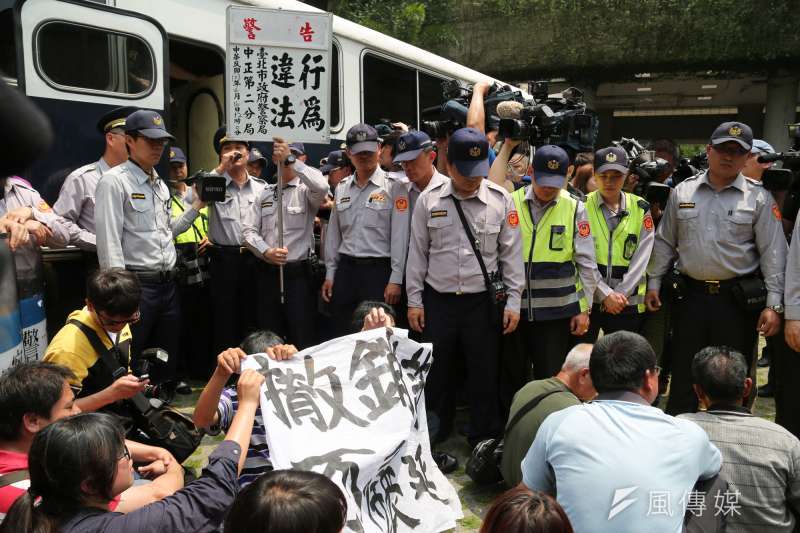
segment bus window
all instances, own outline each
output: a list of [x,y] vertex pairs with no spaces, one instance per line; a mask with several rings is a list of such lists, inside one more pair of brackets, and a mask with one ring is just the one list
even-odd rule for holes
[[42,78],[55,88],[80,92],[104,92],[134,96],[143,95],[150,92],[154,78],[154,61],[149,46],[137,37],[66,22],[47,22],[40,27],[35,36],[37,66]]
[[330,125],[331,129],[336,129],[340,124],[341,119],[340,110],[340,89],[339,85],[340,81],[340,63],[339,59],[340,47],[333,41],[331,64],[330,89]]
[[11,7],[0,9],[0,76],[12,79],[17,79],[16,53],[13,11]]
[[[419,71],[419,102],[420,114],[424,109],[438,106],[440,108],[444,100],[442,94],[442,82],[446,81],[445,78],[440,77]],[[427,120],[423,116],[421,120]]]
[[417,105],[416,70],[400,64],[376,56],[368,53],[363,56],[363,121],[369,124],[376,124],[381,118],[387,118],[394,122],[398,121],[403,122],[410,126],[417,127]]

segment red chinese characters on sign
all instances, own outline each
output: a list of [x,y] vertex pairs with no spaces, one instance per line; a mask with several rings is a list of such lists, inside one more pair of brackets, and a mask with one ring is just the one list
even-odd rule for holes
[[306,22],[305,25],[301,26],[299,32],[305,42],[312,42],[313,38],[314,32],[309,22]]
[[254,18],[244,18],[243,23],[243,29],[247,32],[248,40],[255,40],[256,36],[255,31],[259,31],[262,29],[257,26],[257,20]]

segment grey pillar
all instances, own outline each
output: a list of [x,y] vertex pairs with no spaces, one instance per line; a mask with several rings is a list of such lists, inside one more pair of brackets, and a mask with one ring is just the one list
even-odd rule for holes
[[786,72],[778,72],[770,75],[767,82],[767,93],[766,110],[764,120],[764,139],[768,142],[778,151],[783,151],[790,148],[791,142],[788,136],[786,125],[795,122],[799,81],[798,75],[791,75]]

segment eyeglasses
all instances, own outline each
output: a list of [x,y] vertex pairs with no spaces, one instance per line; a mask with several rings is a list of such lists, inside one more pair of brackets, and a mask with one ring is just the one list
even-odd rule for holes
[[137,310],[134,314],[127,318],[122,320],[114,320],[104,316],[99,312],[97,314],[103,326],[123,326],[127,324],[134,324],[140,321],[141,317],[140,310]]
[[119,458],[119,460],[125,459],[127,460],[131,460],[131,455],[129,450],[126,445],[125,447],[124,445],[124,449],[122,457]]
[[721,145],[713,145],[712,147],[716,152],[733,157],[740,157],[750,152],[746,149],[738,145],[727,146]]

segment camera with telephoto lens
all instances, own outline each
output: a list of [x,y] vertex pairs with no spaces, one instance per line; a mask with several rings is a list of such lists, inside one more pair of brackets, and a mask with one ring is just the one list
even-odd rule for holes
[[583,93],[579,90],[571,87],[556,95],[549,95],[549,83],[545,81],[529,82],[529,92],[532,98],[523,100],[523,106],[519,112],[519,118],[504,118],[500,120],[499,133],[502,138],[529,142],[534,146],[549,144],[569,147],[579,152],[593,150],[599,128],[599,121],[595,113],[589,109],[583,99]]
[[633,193],[641,196],[651,203],[656,203],[663,207],[665,206],[670,193],[670,187],[658,181],[659,178],[669,166],[668,160],[656,157],[654,151],[645,149],[635,138],[623,138],[612,142],[613,145],[624,149],[628,157],[629,165],[629,172],[637,176],[638,180],[634,189]]
[[197,192],[201,200],[206,203],[210,202],[225,201],[226,182],[225,177],[210,173],[204,170],[200,170],[185,180],[186,186],[191,186],[196,185]]
[[149,379],[151,371],[153,367],[162,364],[167,364],[169,359],[169,355],[167,351],[161,348],[149,348],[142,351],[140,355],[131,361],[131,370],[133,374],[143,381]]
[[770,154],[763,154],[758,157],[758,163],[777,162],[782,162],[782,168],[769,168],[762,174],[762,185],[772,193],[785,193],[785,199],[783,203],[782,215],[785,220],[792,221],[796,220],[798,211],[800,207],[800,123],[787,125],[789,136],[792,141],[792,150],[788,151]]
[[[420,129],[434,139],[446,138],[456,130],[465,126],[469,107],[473,94],[473,85],[456,79],[442,82],[442,90],[443,104],[423,109],[420,116],[430,119],[422,121]],[[500,118],[497,114],[497,105],[502,102],[513,101],[524,102],[524,97],[520,91],[509,86],[495,83],[489,87],[484,99],[485,117],[485,127],[487,131],[496,128]]]

